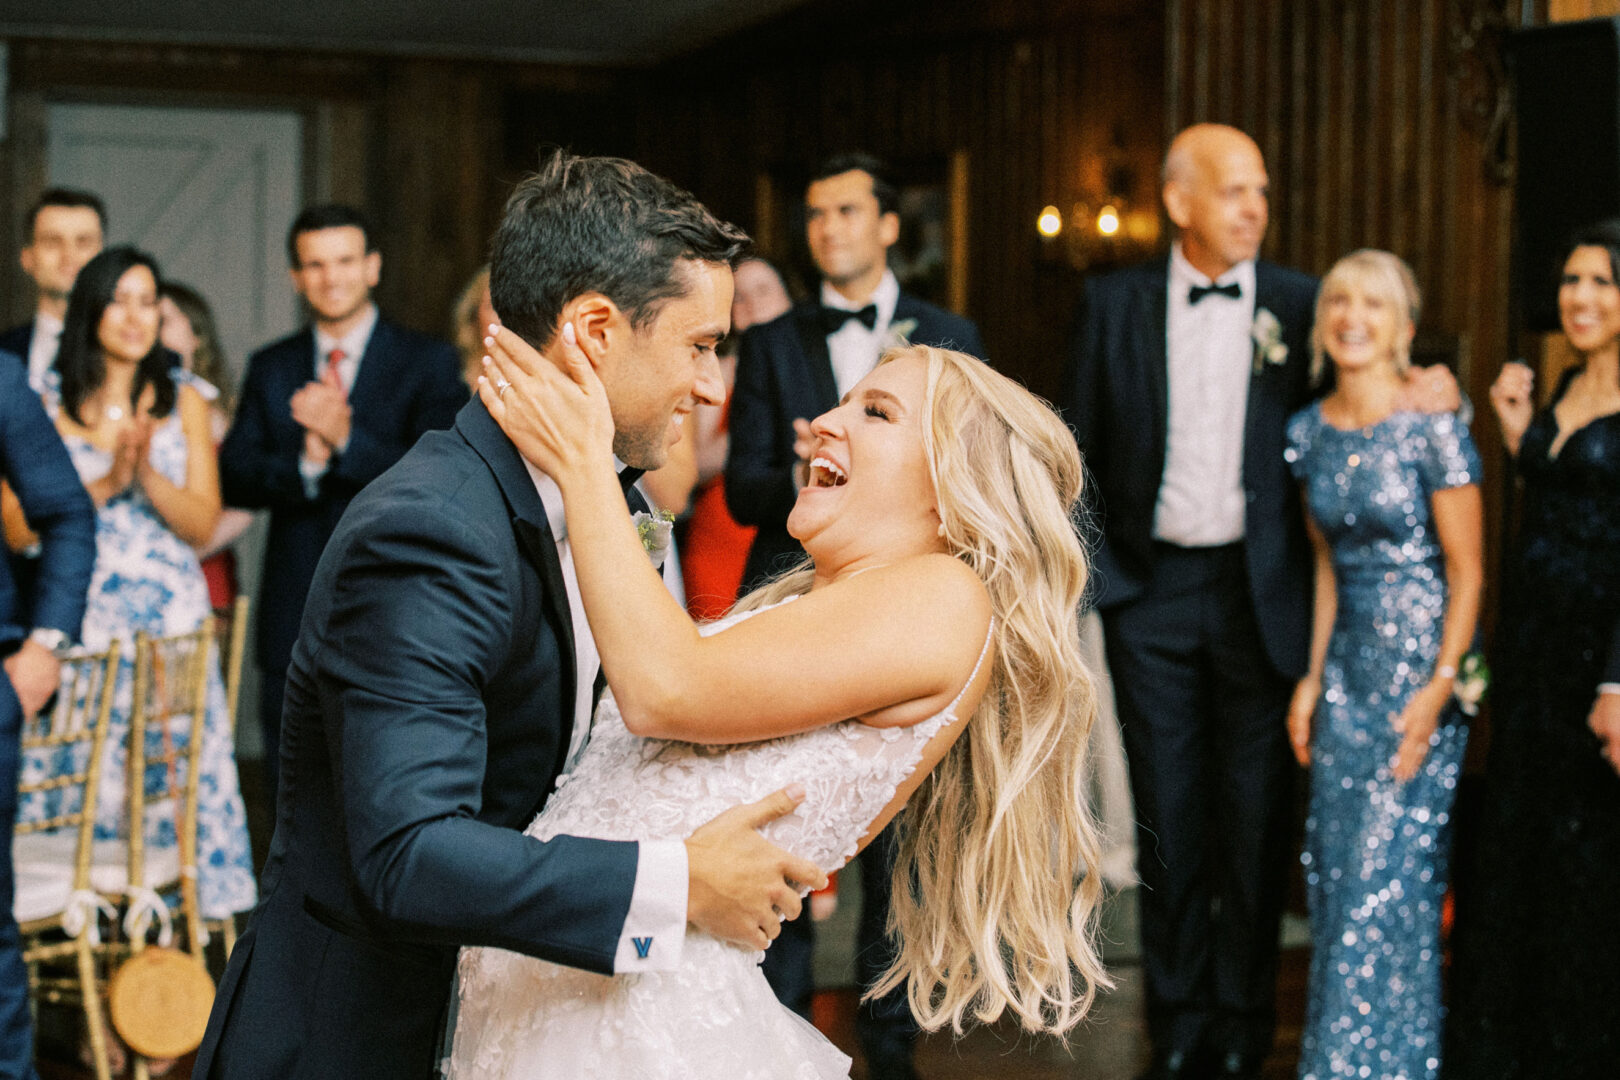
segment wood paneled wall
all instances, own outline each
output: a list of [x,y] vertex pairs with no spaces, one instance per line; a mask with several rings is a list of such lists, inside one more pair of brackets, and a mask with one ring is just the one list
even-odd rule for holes
[[[827,154],[859,147],[899,163],[964,155],[967,173],[967,314],[979,322],[993,361],[1043,395],[1056,395],[1079,278],[1065,263],[1043,259],[1034,221],[1044,204],[1071,205],[1097,152],[1116,143],[1136,182],[1132,197],[1155,205],[1163,125],[1163,21],[1155,5],[1042,1],[894,3],[877,16],[870,5],[816,4],[760,33],[739,36],[717,52],[681,68],[719,70],[724,78],[685,88],[662,74],[641,114],[637,142],[645,163],[688,186],[720,213],[756,230],[756,182],[760,176],[800,176]],[[782,259],[799,237],[774,236],[772,255]],[[775,198],[798,201],[803,190],[783,190]]]
[[[1501,171],[1506,133],[1492,127],[1502,88],[1487,4],[1461,0],[1167,0],[1166,134],[1205,119],[1233,124],[1255,136],[1265,154],[1272,183],[1271,222],[1265,256],[1320,275],[1341,255],[1365,246],[1392,250],[1412,265],[1424,295],[1424,336],[1455,348],[1459,381],[1477,408],[1474,433],[1486,465],[1487,522],[1499,522],[1504,499],[1503,454],[1486,393],[1502,363],[1520,353],[1511,301],[1512,189]],[[1486,548],[1493,567],[1498,555],[1500,528],[1491,527]]]

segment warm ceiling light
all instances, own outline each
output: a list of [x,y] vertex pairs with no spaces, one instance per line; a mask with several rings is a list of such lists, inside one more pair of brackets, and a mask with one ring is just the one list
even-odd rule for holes
[[1062,218],[1058,209],[1054,206],[1048,205],[1041,212],[1037,220],[1037,230],[1043,236],[1048,238],[1057,236],[1062,230]]
[[1121,222],[1118,211],[1114,206],[1109,205],[1102,208],[1098,215],[1096,223],[1098,231],[1105,236],[1113,236],[1119,231]]

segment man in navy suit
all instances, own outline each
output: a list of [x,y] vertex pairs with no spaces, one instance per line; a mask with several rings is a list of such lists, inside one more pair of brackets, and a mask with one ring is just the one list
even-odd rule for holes
[[[59,664],[55,654],[78,636],[95,559],[95,510],[63,444],[36,395],[29,389],[24,361],[11,353],[0,352],[0,477],[14,492],[32,529],[39,537],[41,550],[30,602],[24,606],[6,562],[0,559],[0,646],[5,676],[0,682],[0,828],[4,828],[0,865],[0,1076],[34,1078],[27,975],[22,962],[13,908],[12,830],[16,819],[21,720],[38,711],[58,688]],[[25,606],[33,615],[25,624],[18,614]]]
[[[600,668],[577,595],[559,490],[550,478],[529,466],[475,397],[446,432],[432,432],[354,500],[320,560],[289,673],[277,821],[258,909],[231,957],[194,1073],[223,1080],[435,1077],[459,946],[495,946],[602,973],[668,970],[679,962],[687,921],[723,939],[762,949],[800,904],[789,878],[817,885],[825,875],[766,843],[753,829],[797,804],[786,792],[721,815],[684,841],[624,842],[561,837],[543,843],[522,833],[586,742]],[[567,325],[596,364],[614,409],[616,453],[631,475],[663,463],[685,416],[699,402],[718,404],[725,394],[713,348],[728,332],[732,266],[747,244],[743,232],[716,219],[689,195],[629,162],[557,153],[515,190],[493,244],[491,294],[502,323],[548,354]]]
[[[873,368],[885,348],[900,341],[957,349],[982,358],[985,351],[974,323],[903,292],[887,263],[887,252],[899,237],[898,193],[878,159],[854,152],[831,157],[818,168],[805,193],[807,241],[823,280],[818,297],[765,324],[750,329],[742,336],[730,420],[730,446],[725,471],[725,499],[736,521],[759,528],[744,569],[743,593],[804,558],[803,548],[787,533],[786,519],[806,478],[810,420],[833,408],[844,394]],[[874,1080],[909,1077],[915,1031],[903,989],[859,1008],[856,1025]],[[870,985],[887,965],[886,923],[893,848],[887,833],[861,852],[863,897],[857,964],[862,985]],[[766,957],[765,970],[780,999],[808,1017],[811,991],[812,926],[807,915],[791,925]]]
[[1092,477],[1090,504],[1102,532],[1094,572],[1138,817],[1138,890],[1154,1077],[1253,1076],[1271,1042],[1278,929],[1288,854],[1287,811],[1291,775],[1283,719],[1294,683],[1307,667],[1311,565],[1300,500],[1283,458],[1286,419],[1309,399],[1309,342],[1317,283],[1312,277],[1256,259],[1268,220],[1268,178],[1258,146],[1236,129],[1206,123],[1180,133],[1167,155],[1163,196],[1178,235],[1169,256],[1087,282],[1073,355],[1066,409]]
[[284,684],[303,607],[318,560],[349,502],[361,489],[400,459],[425,431],[448,428],[468,396],[451,346],[411,332],[381,318],[370,294],[380,278],[381,258],[363,215],[344,205],[307,208],[293,223],[288,238],[291,280],[313,314],[313,325],[260,349],[250,358],[236,416],[219,454],[222,494],[227,505],[272,511],[257,607],[257,658],[263,675],[260,714],[271,791],[275,788]]
[[106,229],[106,212],[100,198],[88,192],[65,188],[51,188],[44,191],[29,212],[27,230],[29,241],[20,253],[20,265],[37,287],[37,306],[34,318],[0,334],[0,350],[15,354],[26,361],[29,383],[38,391],[44,374],[54,363],[69,295],[79,270],[104,247]]

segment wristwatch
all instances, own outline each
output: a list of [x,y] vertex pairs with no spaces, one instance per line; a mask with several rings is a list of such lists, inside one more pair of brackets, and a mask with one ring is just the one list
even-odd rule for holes
[[71,643],[70,636],[60,629],[45,627],[39,627],[32,630],[28,636],[28,640],[42,646],[55,655],[59,655],[68,648]]

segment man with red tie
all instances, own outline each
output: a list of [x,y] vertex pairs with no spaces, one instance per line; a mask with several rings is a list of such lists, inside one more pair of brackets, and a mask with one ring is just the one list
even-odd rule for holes
[[270,531],[257,604],[257,657],[263,676],[260,704],[268,779],[275,785],[284,681],[311,578],[324,547],[348,503],[359,490],[397,461],[424,431],[449,427],[467,396],[452,346],[405,330],[380,317],[371,295],[380,277],[381,258],[363,215],[349,206],[327,205],[306,208],[288,232],[291,283],[309,307],[313,324],[263,348],[251,356],[235,420],[219,454],[222,491],[227,505],[271,510]]

